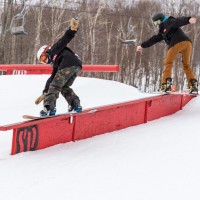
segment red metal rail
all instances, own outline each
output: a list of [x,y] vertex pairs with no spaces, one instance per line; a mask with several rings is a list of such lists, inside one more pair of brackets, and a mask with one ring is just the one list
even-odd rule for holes
[[[21,75],[40,74],[51,74],[52,70],[52,66],[48,65],[40,64],[34,64],[36,65],[30,64],[10,64],[8,65],[0,65],[0,75]],[[85,72],[119,72],[120,70],[120,66],[116,65],[83,65],[83,67],[82,71]]]
[[13,138],[11,154],[13,155],[17,153],[42,149],[56,144],[79,140],[106,133],[118,130],[131,126],[137,125],[169,115],[181,110],[183,106],[189,102],[194,97],[187,95],[163,95],[159,96],[137,100],[100,107],[88,109],[79,114],[63,114],[45,119],[33,120],[2,126],[0,126],[0,130],[4,131],[13,129]]

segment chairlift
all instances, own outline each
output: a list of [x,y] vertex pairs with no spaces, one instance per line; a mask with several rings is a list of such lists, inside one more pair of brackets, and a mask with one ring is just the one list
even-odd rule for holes
[[[130,37],[132,34],[134,30],[134,26],[132,25],[133,21],[131,16],[128,21],[127,27],[127,31],[126,36],[130,38]],[[135,39],[123,39],[118,36],[114,35],[115,37],[116,38],[122,41],[120,42],[123,44],[130,45],[134,45],[135,44],[137,40]]]
[[122,41],[121,42],[122,44],[133,45],[135,44],[137,40],[136,39],[132,39],[126,40],[120,38],[116,36],[114,36],[118,39]]
[[[128,36],[132,35],[132,34],[134,30],[133,21],[131,16],[128,21],[127,28],[127,35],[130,35]],[[122,44],[133,45],[136,43],[136,39],[123,40],[121,39]]]
[[25,18],[26,10],[25,12],[26,6],[26,4],[24,4],[24,8],[22,9],[21,13],[18,14],[13,17],[11,21],[10,27],[10,31],[12,35],[26,35],[29,33],[25,32],[24,26],[25,24]]
[[11,34],[14,35],[26,35],[29,33],[25,32],[24,25],[25,24],[24,15],[20,14],[16,14],[18,15],[14,16],[11,22],[10,29]]
[[136,39],[131,39],[133,40],[122,40],[122,43],[125,44],[132,45],[136,43]]

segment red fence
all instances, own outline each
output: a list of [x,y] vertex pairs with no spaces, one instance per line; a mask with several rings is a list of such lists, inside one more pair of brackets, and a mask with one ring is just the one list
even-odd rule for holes
[[194,97],[187,95],[163,95],[159,96],[148,98],[106,106],[89,109],[80,114],[64,114],[44,119],[26,121],[9,125],[0,126],[0,130],[3,131],[13,129],[13,137],[11,154],[13,155],[21,152],[38,150],[49,147],[53,145],[84,139],[101,134],[102,134],[145,123],[174,113],[182,109],[182,107],[190,101]]
[[[22,75],[41,74],[51,74],[52,70],[52,66],[48,65],[40,64],[31,65],[31,64],[13,64],[8,65],[0,65],[0,75]],[[82,71],[85,72],[119,72],[120,70],[120,66],[116,65],[83,65],[83,67]]]

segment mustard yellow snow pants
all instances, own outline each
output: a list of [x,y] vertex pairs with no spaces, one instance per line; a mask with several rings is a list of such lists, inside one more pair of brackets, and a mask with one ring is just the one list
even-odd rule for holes
[[164,68],[162,76],[162,84],[166,83],[166,78],[171,78],[172,72],[172,66],[174,61],[180,52],[182,55],[182,65],[184,72],[186,75],[189,87],[191,85],[190,80],[192,79],[196,79],[191,67],[190,63],[190,59],[192,50],[192,45],[190,41],[182,41],[184,42],[180,42],[170,48],[168,51],[164,61]]

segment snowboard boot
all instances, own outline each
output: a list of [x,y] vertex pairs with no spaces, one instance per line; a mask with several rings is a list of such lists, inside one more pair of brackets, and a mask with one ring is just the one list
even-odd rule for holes
[[79,98],[76,98],[72,100],[71,105],[69,105],[68,110],[68,112],[72,112],[73,111],[78,113],[82,112],[82,105],[81,107]]
[[50,110],[49,106],[45,106],[43,109],[43,110],[40,111],[40,117],[51,116],[55,115],[56,114],[56,110],[55,106],[54,108]]
[[196,79],[191,79],[190,81],[191,85],[189,87],[189,94],[198,94],[198,83]]
[[171,78],[167,78],[166,81],[166,83],[162,84],[161,89],[160,87],[160,92],[171,92],[172,80]]
[[42,117],[49,116],[49,112],[45,106],[43,109],[43,110],[40,111],[40,117]]
[[50,110],[49,116],[52,116],[56,114],[56,107],[54,107],[54,108]]

